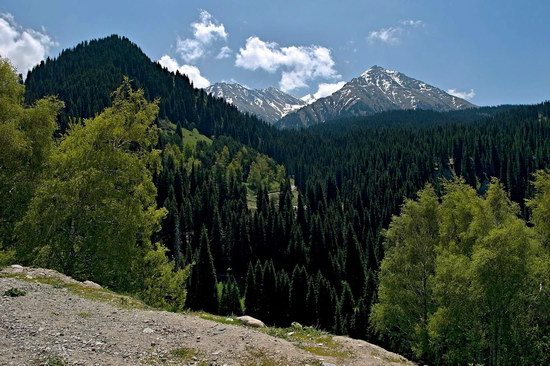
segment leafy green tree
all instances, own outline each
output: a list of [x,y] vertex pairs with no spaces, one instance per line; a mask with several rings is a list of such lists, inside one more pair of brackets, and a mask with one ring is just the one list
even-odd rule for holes
[[537,232],[541,237],[542,242],[546,249],[550,251],[550,170],[542,170],[535,173],[534,185],[536,194],[534,198],[528,201],[528,205],[532,211],[532,220],[535,226]]
[[428,334],[428,319],[434,310],[433,296],[429,281],[435,270],[436,247],[438,243],[439,234],[438,219],[438,199],[432,187],[428,185],[418,193],[418,201],[407,200],[403,206],[400,216],[394,216],[388,230],[384,232],[386,256],[381,265],[378,301],[372,309],[371,320],[376,330],[388,338],[399,351],[407,353],[413,350],[415,355],[420,358],[427,358],[429,353]]
[[187,292],[185,287],[189,274],[190,266],[178,270],[176,265],[173,261],[169,261],[166,254],[167,249],[157,242],[154,250],[150,250],[144,257],[143,275],[143,287],[140,291],[140,295],[145,302],[150,305],[155,307],[177,312],[183,311],[186,299]]
[[[413,351],[416,356],[429,362],[456,365],[467,363],[495,365],[520,364],[535,364],[547,359],[548,340],[543,334],[548,331],[549,296],[545,286],[550,280],[550,258],[535,228],[531,228],[518,216],[519,206],[511,201],[502,184],[494,178],[489,185],[486,195],[482,198],[460,178],[443,184],[443,195],[439,204],[432,189],[427,188],[420,192],[418,201],[407,201],[400,216],[394,218],[386,235],[386,245],[395,243],[392,231],[397,229],[398,239],[415,245],[416,251],[413,256],[407,256],[409,247],[401,244],[389,248],[383,261],[380,276],[379,301],[373,308],[371,316],[375,329],[388,336],[402,352]],[[419,259],[424,258],[422,247],[430,239],[432,243],[427,281],[427,298],[421,287],[411,287],[418,272],[407,272],[402,269],[418,268]],[[537,210],[546,204],[540,191],[531,205]],[[412,336],[401,333],[401,329],[407,325],[416,332]],[[422,313],[421,304],[430,303],[427,313]],[[403,305],[406,299],[409,307],[405,313]],[[411,312],[412,307],[417,305],[417,312]],[[423,314],[427,314],[427,324],[423,320]]]
[[20,220],[26,211],[28,204],[37,185],[45,162],[53,146],[53,134],[56,128],[56,116],[64,104],[54,98],[47,98],[36,101],[32,107],[25,107],[23,97],[25,90],[11,64],[6,59],[0,59],[0,207],[0,252],[3,245],[12,252],[5,257],[13,257],[14,239],[13,233],[16,222]]
[[147,102],[141,90],[133,90],[127,78],[114,93],[112,106],[94,118],[72,126],[49,156],[44,174],[25,215],[17,228],[19,254],[25,262],[57,269],[78,279],[91,279],[106,286],[127,291],[136,291],[142,287],[140,272],[145,254],[151,249],[150,239],[153,233],[159,229],[165,210],[156,208],[156,189],[152,180],[153,172],[157,170],[160,156],[153,148],[157,141],[158,133],[154,123],[158,111],[157,102]]

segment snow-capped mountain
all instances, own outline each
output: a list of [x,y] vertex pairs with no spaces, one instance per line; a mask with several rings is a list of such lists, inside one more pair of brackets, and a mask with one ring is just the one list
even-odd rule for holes
[[289,114],[275,124],[281,128],[296,128],[307,127],[341,117],[362,116],[390,110],[407,109],[427,109],[439,111],[448,111],[476,107],[472,103],[454,96],[426,83],[409,77],[399,72],[385,69],[378,66],[373,66],[358,77],[351,80],[340,89],[327,97],[321,98],[294,112]]
[[219,98],[223,98],[242,112],[253,114],[268,123],[273,124],[289,113],[306,105],[305,102],[286,93],[278,89],[272,87],[265,89],[249,89],[237,83],[217,83],[205,89],[208,93]]

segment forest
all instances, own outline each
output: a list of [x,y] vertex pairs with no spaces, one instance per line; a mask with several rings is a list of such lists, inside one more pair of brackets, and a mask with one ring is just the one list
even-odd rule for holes
[[78,279],[90,279],[114,290],[136,294],[150,304],[175,311],[191,309],[226,315],[246,313],[283,328],[294,322],[371,341],[430,364],[547,364],[548,360],[550,253],[550,102],[529,106],[503,106],[454,112],[396,111],[362,118],[339,120],[302,131],[280,131],[193,87],[187,77],[161,69],[126,38],[112,37],[86,42],[32,69],[23,84],[6,61],[1,64],[0,116],[0,263],[17,262],[55,268]]

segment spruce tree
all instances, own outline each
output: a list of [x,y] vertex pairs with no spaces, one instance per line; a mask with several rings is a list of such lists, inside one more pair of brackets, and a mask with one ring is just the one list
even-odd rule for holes
[[260,294],[257,287],[257,282],[253,264],[249,263],[248,269],[246,277],[245,298],[245,312],[247,315],[256,316],[258,312],[260,298]]
[[307,303],[306,299],[308,288],[308,276],[304,267],[296,266],[293,272],[292,277],[290,291],[290,315],[292,321],[303,322],[307,320],[308,314]]
[[200,243],[198,256],[194,265],[195,267],[192,273],[190,290],[193,291],[193,295],[194,300],[192,306],[196,310],[203,310],[212,313],[216,313],[218,309],[218,295],[216,274],[210,248],[207,230],[203,228],[200,238]]

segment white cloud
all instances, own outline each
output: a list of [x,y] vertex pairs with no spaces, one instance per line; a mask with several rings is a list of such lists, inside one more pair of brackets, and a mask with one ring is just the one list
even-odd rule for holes
[[319,83],[317,92],[312,94],[308,94],[300,98],[300,99],[308,104],[310,104],[321,98],[323,98],[331,95],[335,92],[342,88],[346,83],[345,81],[342,81],[334,83]]
[[229,47],[225,46],[223,46],[216,57],[216,59],[222,59],[229,58],[231,55],[233,51]]
[[454,88],[452,88],[447,90],[447,93],[456,97],[467,100],[470,100],[474,98],[476,94],[474,90],[475,89],[470,89],[470,91],[468,92],[463,91],[461,92]]
[[162,66],[168,69],[168,71],[173,72],[179,71],[180,74],[185,74],[192,81],[194,86],[198,88],[205,88],[211,85],[210,84],[209,80],[202,76],[199,69],[195,66],[189,65],[179,65],[177,61],[173,58],[167,55],[165,55],[157,62]]
[[203,56],[205,52],[204,46],[196,40],[192,39],[178,39],[176,49],[179,53],[182,58],[187,62],[191,62]]
[[211,14],[204,10],[201,10],[198,21],[190,25],[193,31],[193,38],[178,39],[176,48],[181,57],[187,62],[191,62],[200,58],[206,54],[208,46],[217,40],[227,40],[228,35],[223,24],[214,19]]
[[200,15],[200,22],[192,23],[191,26],[194,30],[194,37],[199,41],[204,44],[209,44],[214,40],[219,38],[220,39],[226,40],[228,35],[223,24],[219,23],[213,18],[211,14],[204,10],[201,10]]
[[379,42],[391,45],[396,45],[400,43],[403,34],[410,34],[410,29],[415,28],[424,27],[425,23],[421,20],[403,20],[399,22],[402,26],[393,26],[369,32],[368,41],[372,43]]
[[235,65],[244,69],[253,70],[261,69],[271,73],[281,70],[281,79],[279,83],[281,90],[288,91],[307,86],[308,81],[318,78],[327,78],[332,79],[340,77],[334,68],[334,62],[329,49],[319,46],[298,46],[280,47],[276,42],[266,42],[257,37],[249,37],[244,47],[240,49],[237,55]]
[[58,46],[46,32],[43,28],[41,32],[31,29],[24,29],[16,23],[12,14],[7,13],[5,14],[0,14],[0,56],[7,58],[19,72],[24,74],[34,66],[44,59],[51,47]]
[[379,41],[387,44],[394,45],[399,43],[402,32],[402,28],[398,27],[390,27],[386,28],[382,28],[376,31],[372,31],[369,33],[368,40],[372,42]]
[[332,95],[335,92],[342,88],[346,83],[345,81],[339,81],[341,82],[333,83],[320,83],[318,87],[317,93],[313,93],[316,100],[322,98]]

